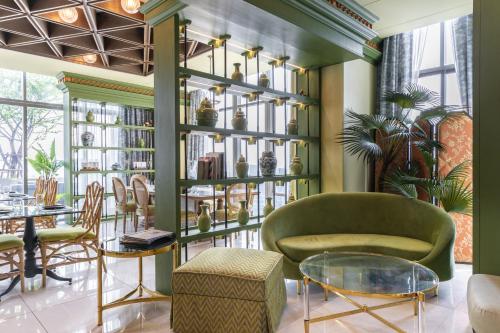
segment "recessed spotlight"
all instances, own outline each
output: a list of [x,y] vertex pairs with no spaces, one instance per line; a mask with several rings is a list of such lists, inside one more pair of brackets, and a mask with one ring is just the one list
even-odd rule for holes
[[91,64],[95,63],[97,60],[97,55],[95,54],[87,54],[83,56],[83,59],[86,63]]
[[58,10],[58,14],[61,20],[67,23],[73,23],[77,21],[78,17],[78,12],[76,8],[74,7],[67,7],[69,8],[65,8]]
[[128,13],[130,14],[134,14],[138,13],[141,4],[139,0],[121,0],[121,5],[123,10]]

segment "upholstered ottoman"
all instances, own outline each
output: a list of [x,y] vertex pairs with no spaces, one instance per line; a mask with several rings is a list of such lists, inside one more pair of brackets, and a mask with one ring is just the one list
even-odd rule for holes
[[203,252],[175,270],[173,274],[173,309],[172,313],[173,323],[173,329],[175,333],[215,332],[220,333],[240,333],[273,332],[277,329],[286,301],[286,290],[282,268],[282,255],[274,252],[245,249],[225,248],[212,248]]
[[469,318],[473,330],[477,333],[496,333],[500,331],[500,276],[496,276],[483,274],[478,274],[471,276],[468,282],[467,294],[467,298]]

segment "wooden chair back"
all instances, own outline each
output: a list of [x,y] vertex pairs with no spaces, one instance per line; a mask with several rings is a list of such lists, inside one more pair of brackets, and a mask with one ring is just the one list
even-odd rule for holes
[[113,191],[115,199],[115,202],[116,206],[125,206],[127,203],[127,192],[126,187],[124,183],[120,178],[114,177],[112,179]]
[[134,179],[138,179],[140,180],[145,184],[149,183],[148,182],[147,177],[145,175],[139,174],[135,174],[131,176],[130,184],[132,184],[134,180]]
[[75,225],[80,225],[88,231],[85,233],[93,232],[99,239],[99,231],[102,212],[103,200],[103,194],[104,190],[102,186],[96,181],[87,186],[86,191],[85,197],[85,201],[82,209],[83,211],[80,215]]
[[146,183],[138,178],[134,178],[132,182],[132,185],[134,197],[135,203],[136,201],[137,206],[143,209],[147,209],[147,207],[149,203],[149,191],[148,191]]

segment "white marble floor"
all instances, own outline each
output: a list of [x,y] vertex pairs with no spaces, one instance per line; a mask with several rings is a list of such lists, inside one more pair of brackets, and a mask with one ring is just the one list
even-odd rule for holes
[[[82,264],[56,269],[59,274],[73,277],[73,285],[49,279],[46,289],[40,288],[40,278],[27,279],[27,292],[21,293],[18,287],[0,301],[0,332],[32,333],[39,332],[55,333],[62,332],[168,332],[170,306],[168,302],[161,303],[139,304],[104,311],[104,326],[96,327],[97,291],[96,266],[95,264]],[[441,283],[439,296],[428,299],[425,306],[425,332],[448,332],[459,333],[472,332],[468,320],[466,300],[466,285],[471,272],[471,265],[457,265],[455,277],[452,281]],[[109,301],[123,295],[135,285],[137,277],[137,261],[129,259],[108,260],[108,273],[105,278],[105,302]],[[365,313],[352,316],[311,325],[311,332],[390,332],[390,330]],[[295,283],[291,281],[287,283],[288,302],[279,327],[279,333],[303,332],[303,299],[295,293]],[[323,301],[322,290],[313,286],[311,293],[312,316],[352,309],[352,306],[337,297],[331,296],[327,302]],[[409,304],[376,312],[409,332],[414,332],[416,326],[412,305]],[[154,287],[154,258],[146,258],[144,262],[144,279],[147,286]],[[368,305],[384,301],[375,299],[357,299]],[[0,281],[0,291],[7,287],[9,281]]]

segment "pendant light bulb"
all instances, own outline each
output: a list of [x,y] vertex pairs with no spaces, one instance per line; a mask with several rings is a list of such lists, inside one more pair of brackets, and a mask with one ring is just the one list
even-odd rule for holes
[[139,12],[139,9],[141,5],[140,0],[121,0],[121,5],[123,10],[128,13],[131,14],[135,14]]
[[95,63],[97,60],[97,55],[95,54],[87,54],[83,56],[83,59],[86,63],[91,64]]
[[65,8],[58,10],[58,14],[61,20],[65,22],[66,23],[71,23],[69,24],[76,22],[78,18],[78,12],[76,8],[74,7],[67,7],[69,8]]

